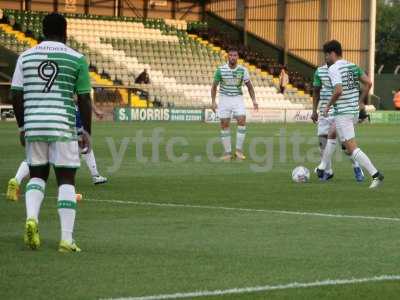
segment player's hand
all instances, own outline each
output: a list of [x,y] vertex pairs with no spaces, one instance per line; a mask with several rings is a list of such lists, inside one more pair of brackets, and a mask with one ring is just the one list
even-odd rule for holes
[[361,123],[367,119],[367,117],[369,121],[370,120],[370,116],[367,113],[365,109],[366,108],[362,109],[359,112],[359,123]]
[[216,113],[217,108],[217,104],[216,103],[212,103],[211,108],[214,113]]
[[86,154],[90,152],[91,150],[91,141],[90,136],[84,129],[79,139],[78,142],[82,154]]
[[315,111],[314,110],[311,116],[311,119],[315,125],[318,121],[318,113]]
[[25,147],[25,133],[26,132],[22,131],[20,133],[20,142],[23,147]]
[[259,107],[257,102],[255,100],[253,103],[253,108],[257,111],[258,111]]

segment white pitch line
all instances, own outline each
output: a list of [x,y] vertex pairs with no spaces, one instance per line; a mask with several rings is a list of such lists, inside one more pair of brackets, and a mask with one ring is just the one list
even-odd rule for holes
[[108,298],[108,300],[154,300],[177,299],[212,296],[218,296],[234,294],[240,294],[281,290],[316,287],[342,285],[364,283],[371,282],[394,281],[400,280],[400,275],[382,275],[378,276],[363,278],[337,279],[332,280],[330,279],[305,283],[301,283],[295,282],[286,284],[270,285],[228,289],[222,290],[213,290],[209,291],[207,290],[183,293],[165,294],[145,296],[133,297],[112,298]]
[[[359,215],[332,214],[330,213],[308,212],[295,211],[279,210],[258,209],[244,208],[227,207],[219,206],[197,205],[170,203],[146,202],[130,201],[126,200],[104,199],[84,198],[84,201],[93,202],[113,203],[118,204],[123,204],[143,206],[173,207],[184,208],[196,208],[201,209],[222,210],[231,211],[252,212],[293,215],[308,216],[330,218],[334,218],[355,219],[366,220],[385,221],[400,222],[400,218],[392,217],[367,216]],[[48,198],[56,198],[58,197],[52,196],[48,196]],[[5,195],[5,192],[0,194]]]
[[293,211],[279,210],[257,209],[245,208],[240,208],[217,206],[197,205],[170,203],[144,202],[131,201],[117,200],[109,199],[111,200],[104,200],[87,198],[83,201],[94,202],[99,202],[120,204],[124,204],[144,206],[172,207],[183,208],[194,208],[201,209],[222,210],[231,211],[252,212],[256,212],[276,214],[296,215],[305,216],[309,216],[331,218],[340,218],[353,219],[370,220],[387,221],[400,222],[400,218],[390,217],[367,216],[357,215],[332,214],[328,213],[310,212]]

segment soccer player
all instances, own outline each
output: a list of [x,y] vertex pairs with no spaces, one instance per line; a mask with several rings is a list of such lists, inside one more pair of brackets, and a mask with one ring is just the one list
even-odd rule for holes
[[[323,49],[326,60],[329,66],[328,73],[333,89],[332,95],[324,110],[324,116],[327,117],[330,109],[333,105],[333,110],[334,120],[339,138],[352,158],[372,176],[372,181],[369,187],[376,188],[383,182],[384,177],[376,168],[368,157],[358,146],[355,139],[355,135],[354,124],[358,123],[359,107],[359,99],[365,99],[368,95],[372,83],[366,74],[355,64],[345,60],[342,57],[342,48],[340,42],[333,40],[324,44]],[[331,159],[335,150],[336,145],[333,141],[329,140],[326,146],[322,160],[322,170],[326,171],[326,166]],[[361,96],[359,95],[360,89],[360,81],[364,86]]]
[[[248,71],[245,67],[238,65],[239,54],[237,49],[231,48],[228,53],[228,63],[218,67],[215,73],[211,91],[212,105],[212,109],[215,113],[218,108],[218,115],[220,119],[221,132],[220,133],[221,139],[224,149],[224,154],[220,159],[228,161],[235,157],[239,160],[244,160],[245,156],[243,152],[243,148],[246,132],[246,112],[243,97],[242,87],[243,83],[247,86],[250,96],[252,100],[254,109],[258,110],[254,89],[252,85]],[[232,152],[230,127],[230,123],[232,115],[237,121],[236,151],[233,157]],[[217,88],[220,84],[219,95],[219,103],[217,108],[216,99]]]
[[[20,165],[15,176],[9,180],[6,194],[6,198],[11,201],[18,201],[20,192],[20,185],[23,180],[29,176],[29,167],[25,159]],[[92,180],[95,185],[102,184],[107,182],[107,178],[99,174],[97,167],[96,160],[92,149],[89,153],[82,153],[82,156],[86,163],[92,176]],[[76,106],[76,125],[78,136],[82,135],[84,131],[81,120],[79,111]]]
[[[99,174],[96,161],[93,150],[92,148],[89,152],[85,153],[85,151],[82,152],[82,156],[90,172],[92,177],[92,181],[95,185],[107,183],[107,178]],[[84,132],[78,107],[77,106],[76,113],[76,127],[78,131],[78,135],[80,135]],[[97,111],[93,102],[92,103],[92,107],[95,114],[99,116],[100,112]]]
[[[313,99],[313,112],[311,118],[315,124],[317,123],[319,142],[321,154],[321,158],[323,157],[325,148],[328,142],[336,145],[336,127],[334,121],[333,112],[332,108],[329,109],[327,118],[322,115],[333,93],[333,88],[330,81],[328,71],[328,65],[324,64],[323,66],[318,67],[314,75],[314,79],[313,84],[314,88]],[[318,177],[323,180],[330,180],[333,176],[332,163],[328,159],[326,166],[320,165],[316,170]],[[345,151],[344,153],[349,157],[352,163],[356,180],[361,183],[364,179],[364,174],[358,163]],[[325,168],[325,178],[323,169],[319,168]],[[318,115],[318,105],[320,115]]]
[[49,174],[50,164],[54,167],[58,188],[58,210],[61,226],[61,239],[58,250],[62,252],[77,252],[81,251],[73,239],[73,232],[76,212],[75,179],[75,174],[80,165],[79,149],[75,124],[75,105],[73,97],[76,92],[78,99],[78,106],[81,114],[83,127],[85,131],[82,136],[81,147],[90,149],[91,117],[90,83],[88,67],[84,56],[65,45],[67,28],[67,23],[64,17],[55,12],[46,16],[43,20],[43,32],[46,39],[36,46],[22,53],[18,59],[12,81],[11,92],[11,99],[19,128],[21,144],[25,146],[26,158],[29,167],[30,179],[26,187],[25,199],[27,216],[24,239],[29,248],[36,249],[40,247],[39,226],[39,212],[44,197],[46,184]]

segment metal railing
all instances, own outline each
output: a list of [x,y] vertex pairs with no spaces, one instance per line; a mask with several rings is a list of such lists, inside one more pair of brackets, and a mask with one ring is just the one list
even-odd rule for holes
[[[140,100],[145,101],[146,103],[145,107],[150,107],[151,102],[155,107],[162,104],[156,99],[150,102],[149,92],[143,89],[136,87],[120,85],[100,85],[96,84],[91,87],[93,88],[92,95],[94,102],[100,104],[111,104],[114,106],[126,106],[131,107],[133,106],[132,99],[134,95],[138,96]],[[10,104],[9,99],[9,91],[11,86],[11,82],[0,82],[0,104]]]

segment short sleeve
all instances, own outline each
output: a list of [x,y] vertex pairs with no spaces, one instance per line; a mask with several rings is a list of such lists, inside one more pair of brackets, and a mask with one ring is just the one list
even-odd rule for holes
[[339,65],[337,64],[335,64],[330,67],[329,68],[329,72],[328,70],[330,81],[331,79],[332,86],[334,87],[337,85],[341,85],[343,84],[342,79],[341,72],[340,74]]
[[214,81],[216,82],[220,82],[222,78],[221,77],[221,73],[220,68],[217,68],[217,69],[214,74]]
[[322,82],[320,77],[319,74],[318,70],[316,70],[314,74],[313,85],[315,87],[320,87],[322,86]]
[[84,56],[82,56],[79,60],[78,64],[79,64],[78,78],[77,79],[75,87],[75,92],[78,94],[85,94],[90,93],[91,89],[91,85],[88,65]]
[[15,69],[12,80],[11,89],[14,90],[23,90],[24,79],[23,75],[22,56],[19,56],[18,60],[17,61]]
[[365,74],[364,70],[363,70],[357,65],[355,69],[355,72],[358,77],[359,78],[360,78]]
[[250,76],[248,70],[245,68],[244,67],[243,81],[246,83],[250,81]]

